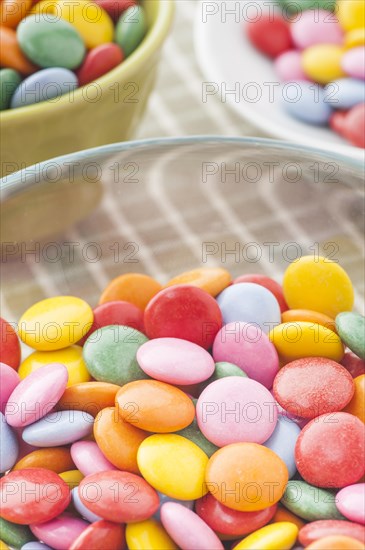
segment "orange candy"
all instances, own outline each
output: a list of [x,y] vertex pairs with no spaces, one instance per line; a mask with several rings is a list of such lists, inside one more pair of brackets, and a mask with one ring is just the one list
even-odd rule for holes
[[16,470],[32,468],[45,468],[56,473],[60,473],[69,470],[75,469],[75,466],[72,460],[69,449],[65,447],[52,447],[48,448],[44,448],[34,451],[27,455],[17,462],[12,470]]
[[354,379],[355,391],[353,396],[351,400],[348,404],[343,410],[343,411],[351,414],[358,417],[365,424],[365,374],[359,376]]
[[247,512],[261,510],[273,505],[280,500],[284,492],[288,479],[288,471],[284,462],[270,449],[255,443],[235,443],[223,447],[213,454],[208,463],[206,471],[206,481],[209,491],[224,505],[236,510]]
[[163,288],[160,284],[152,278],[143,274],[133,273],[129,273],[120,276],[111,281],[102,294],[99,301],[99,304],[103,304],[107,302],[120,300],[132,303],[144,311],[149,301]]
[[32,0],[2,0],[0,3],[0,24],[12,28],[16,28],[18,24],[27,14],[32,5]]
[[128,471],[134,473],[139,473],[139,469],[137,463],[137,453],[139,446],[145,438],[151,435],[121,420],[118,416],[116,409],[113,407],[103,409],[97,416],[94,425],[94,433],[95,439],[100,449],[107,459],[114,465],[121,470]]
[[36,71],[37,67],[30,62],[24,55],[19,47],[17,40],[16,33],[13,29],[3,26],[0,29],[0,66],[6,68],[12,68],[26,75],[28,75]]
[[232,279],[230,273],[226,270],[222,268],[199,268],[194,270],[182,273],[169,281],[165,286],[167,287],[182,284],[187,284],[199,287],[207,292],[214,297],[216,296],[232,283]]
[[302,321],[315,323],[326,327],[334,332],[337,332],[334,319],[322,313],[310,310],[300,309],[294,309],[292,310],[288,310],[282,313],[282,323]]
[[307,546],[305,550],[364,550],[364,545],[359,541],[350,537],[343,536],[337,535],[339,536],[330,536],[324,537],[315,541],[308,546]]
[[95,381],[80,383],[67,388],[57,405],[60,410],[81,410],[95,416],[103,409],[107,407],[113,407],[115,402],[115,397],[120,388],[121,387],[110,383]]
[[116,405],[120,417],[125,421],[141,429],[156,433],[168,433],[180,430],[188,426],[193,422],[195,415],[195,408],[191,399],[182,391],[169,384],[154,380],[138,380],[127,384],[120,389],[116,397]]
[[271,523],[282,522],[288,522],[293,523],[300,529],[305,526],[305,522],[303,521],[297,516],[288,510],[280,506],[279,506],[271,522]]

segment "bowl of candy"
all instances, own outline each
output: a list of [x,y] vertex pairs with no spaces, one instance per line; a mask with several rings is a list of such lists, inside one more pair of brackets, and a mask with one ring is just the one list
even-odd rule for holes
[[270,0],[264,3],[241,0],[212,5],[208,2],[201,2],[197,11],[195,40],[197,56],[206,81],[203,85],[203,101],[214,101],[214,96],[219,97],[243,118],[249,120],[269,135],[286,140],[336,151],[362,158],[365,145],[364,111],[365,107],[365,52],[364,2],[360,0],[300,0],[293,2],[286,0]]
[[364,290],[364,196],[362,163],[346,156],[277,141],[249,138],[192,137],[113,144],[53,159],[6,177],[2,182],[4,198],[1,208],[1,351],[0,540],[9,547],[31,549],[160,549],[209,550],[266,548],[361,549],[364,543],[364,406],[365,356],[363,304]]
[[162,0],[150,0],[139,3],[135,0],[76,0],[71,2],[55,1],[5,0],[0,7],[1,24],[0,31],[0,62],[1,112],[0,117],[2,137],[1,144],[1,175],[6,175],[37,162],[74,151],[109,143],[130,139],[141,118],[155,80],[160,50],[169,30],[173,12],[173,2]]

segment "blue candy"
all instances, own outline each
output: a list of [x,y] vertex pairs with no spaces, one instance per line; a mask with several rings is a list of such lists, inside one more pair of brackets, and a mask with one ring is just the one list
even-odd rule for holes
[[21,547],[21,550],[52,550],[52,548],[48,546],[43,543],[35,541],[32,541],[27,543]]
[[47,414],[41,419],[25,428],[22,434],[23,441],[31,445],[41,447],[48,447],[64,445],[68,444],[83,438],[92,432],[94,419],[91,415],[82,411],[77,411],[67,410]]
[[296,441],[301,431],[299,427],[296,423],[284,416],[278,415],[277,423],[274,432],[270,437],[263,445],[273,451],[283,460],[287,467],[289,472],[289,478],[293,477],[296,473],[295,450]]
[[283,106],[288,113],[297,119],[310,124],[321,125],[327,125],[332,112],[332,107],[325,101],[326,95],[325,90],[317,84],[305,81],[287,82],[283,87]]
[[349,109],[361,103],[365,103],[365,83],[364,81],[352,78],[343,78],[332,82],[325,87],[325,101],[334,108],[344,110]]
[[83,504],[80,498],[78,490],[78,487],[76,487],[72,489],[71,493],[72,497],[72,501],[77,512],[88,521],[92,523],[103,519],[92,512]]
[[13,95],[11,101],[11,108],[16,108],[40,102],[54,99],[77,88],[78,82],[76,75],[70,70],[63,68],[55,67],[38,71],[28,77],[18,86]]
[[5,472],[13,467],[17,460],[19,451],[19,447],[17,438],[15,433],[11,427],[7,423],[4,415],[0,411],[0,471],[1,473]]

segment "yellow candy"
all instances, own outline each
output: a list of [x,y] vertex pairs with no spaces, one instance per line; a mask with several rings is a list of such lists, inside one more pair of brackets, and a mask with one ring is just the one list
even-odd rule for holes
[[160,523],[155,520],[151,519],[141,522],[128,524],[126,527],[126,540],[129,550],[178,550],[178,548],[166,532]]
[[316,311],[324,314],[334,319],[341,311],[351,311],[354,303],[354,293],[351,281],[347,274],[339,264],[327,259],[323,257],[304,256],[297,261],[292,263],[287,269],[284,275],[283,286],[284,295],[290,309],[306,309]]
[[43,366],[53,363],[60,363],[65,365],[68,371],[69,377],[67,387],[84,382],[89,382],[91,378],[83,358],[82,351],[82,347],[75,345],[61,350],[48,352],[44,351],[37,351],[28,356],[21,364],[19,368],[18,373],[21,379],[25,378],[27,376],[32,372]]
[[358,28],[360,29],[355,29],[349,32],[345,35],[345,39],[344,46],[347,49],[349,49],[360,46],[365,45],[365,28]]
[[7,546],[1,539],[0,542],[0,550],[9,550],[8,544]]
[[78,31],[82,37],[87,48],[90,49],[105,43],[112,42],[114,34],[114,26],[112,20],[106,11],[97,4],[89,0],[59,0],[57,12],[63,19],[71,23]]
[[298,527],[294,524],[290,522],[278,522],[261,528],[249,535],[234,547],[237,550],[290,550],[294,545],[296,541],[298,533]]
[[330,44],[318,44],[310,47],[303,51],[302,58],[302,67],[306,75],[315,82],[322,84],[326,84],[341,77],[346,76],[341,67],[341,61],[343,54],[343,49],[338,46]]
[[281,361],[287,362],[306,357],[325,357],[333,360],[339,362],[342,358],[344,354],[344,348],[339,336],[328,328],[318,324],[310,322],[290,322],[280,324],[270,331],[269,336],[275,347],[280,357]]
[[57,0],[41,0],[34,5],[33,6],[27,15],[31,15],[38,14],[36,15],[45,14],[57,15]]
[[365,4],[364,0],[339,0],[337,3],[337,16],[340,23],[342,27],[345,31],[350,31],[354,29],[363,28],[365,19]]
[[83,300],[79,298],[70,296],[57,296],[59,297],[49,298],[36,303],[32,306],[24,313],[19,322],[19,335],[23,342],[34,349],[42,351],[51,351],[63,349],[79,341],[84,335],[90,327],[93,321],[93,312],[90,306]]
[[181,500],[196,500],[208,492],[205,482],[205,472],[208,461],[208,457],[196,444],[181,436],[174,434],[156,434],[145,439],[141,444],[138,450],[137,459],[138,466],[144,478],[157,490],[173,498]]
[[60,473],[59,475],[68,485],[70,489],[71,490],[76,487],[77,487],[84,477],[84,475],[78,470],[71,470]]

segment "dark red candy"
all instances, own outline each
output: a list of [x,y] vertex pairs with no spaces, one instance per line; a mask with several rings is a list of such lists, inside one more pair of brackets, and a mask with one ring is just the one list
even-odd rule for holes
[[347,351],[340,363],[346,368],[353,378],[355,378],[365,373],[365,361],[350,351]]
[[309,523],[300,529],[298,537],[301,544],[306,547],[317,540],[329,536],[344,536],[356,539],[365,544],[365,526],[353,522],[342,520],[317,520]]
[[115,22],[123,12],[130,7],[136,5],[136,0],[95,0],[95,2],[107,12]]
[[282,288],[282,286],[274,280],[264,275],[258,274],[248,274],[237,277],[234,281],[233,284],[248,282],[257,284],[263,286],[273,294],[277,300],[279,304],[281,312],[287,311],[289,308],[285,300]]
[[361,148],[365,148],[365,103],[359,104],[351,109],[348,113],[345,120],[343,133],[344,137],[350,141],[354,145]]
[[87,550],[99,548],[103,548],[109,550],[123,550],[126,548],[125,544],[125,529],[123,525],[104,520],[100,520],[89,525],[76,539],[71,546],[69,550]]
[[314,486],[328,488],[341,488],[355,483],[365,474],[365,426],[358,418],[350,414],[341,412],[322,415],[309,422],[303,429],[297,441],[295,451],[295,458],[298,471],[305,481]]
[[0,317],[0,361],[4,363],[17,370],[20,364],[21,356],[21,352],[19,340],[17,335],[14,329],[7,321]]
[[91,82],[99,78],[120,64],[124,60],[124,55],[120,47],[113,43],[105,43],[107,44],[102,44],[90,50],[87,54],[81,66],[76,73],[80,87]]
[[46,522],[56,517],[63,512],[70,502],[71,498],[71,494],[68,485],[53,471],[41,468],[33,468],[31,469],[23,469],[12,471],[0,480],[0,498],[1,506],[0,517],[8,521],[18,524],[26,525]]
[[342,365],[330,359],[317,357],[310,357],[296,360],[289,363],[280,370],[274,380],[273,391],[275,398],[281,406],[290,413],[305,418],[314,418],[320,415],[341,410],[348,404],[354,393],[354,384],[352,376]]
[[112,302],[107,302],[98,306],[93,310],[94,316],[94,320],[92,326],[85,337],[79,341],[79,345],[83,345],[90,335],[100,328],[111,325],[121,325],[131,327],[142,332],[144,331],[143,316],[143,311],[133,304],[125,301],[110,301]]
[[274,58],[294,47],[291,35],[289,23],[282,16],[270,14],[263,14],[256,20],[245,24],[245,29],[252,44],[263,53],[268,56]]
[[208,493],[208,494],[196,501],[195,511],[213,530],[221,534],[240,537],[248,534],[266,525],[274,516],[277,508],[276,504],[263,510],[251,512],[243,512],[231,509],[221,503]]
[[206,349],[211,347],[216,335],[222,326],[222,317],[220,309],[215,299],[205,291],[197,287],[186,285],[179,285],[164,289],[154,296],[146,308],[144,318],[145,331],[149,338],[172,337],[183,339],[196,343]]

